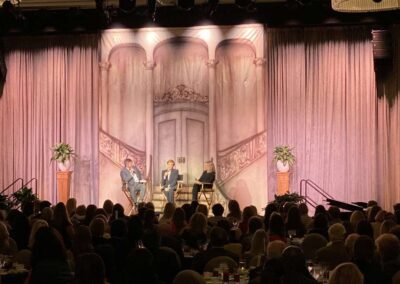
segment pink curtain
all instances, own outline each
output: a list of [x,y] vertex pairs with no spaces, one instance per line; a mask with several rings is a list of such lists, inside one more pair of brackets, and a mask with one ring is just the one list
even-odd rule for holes
[[[319,29],[315,28],[302,30],[288,29],[283,30],[271,29],[267,31],[267,67],[268,145],[269,161],[271,161],[273,148],[278,145],[288,145],[292,147],[298,160],[291,173],[291,191],[299,191],[300,179],[311,179],[335,198],[344,201],[366,201],[370,199],[381,199],[378,191],[384,190],[388,192],[390,188],[380,188],[377,166],[380,158],[379,151],[378,134],[380,130],[377,126],[380,119],[378,111],[379,105],[387,103],[379,100],[376,94],[370,31],[365,28],[343,28]],[[269,162],[269,186],[271,195],[276,191],[275,163]],[[322,203],[322,197],[317,194],[310,195],[318,203]]]
[[62,141],[72,145],[79,157],[74,163],[71,195],[77,198],[79,203],[97,203],[98,173],[98,110],[97,81],[98,73],[97,36],[76,35],[27,38],[10,38],[6,40],[6,60],[8,72],[4,95],[0,100],[0,146],[0,187],[5,187],[17,178],[22,177],[26,181],[32,178],[38,178],[38,191],[40,198],[56,202],[56,165],[49,163],[51,155],[50,147],[56,143]]

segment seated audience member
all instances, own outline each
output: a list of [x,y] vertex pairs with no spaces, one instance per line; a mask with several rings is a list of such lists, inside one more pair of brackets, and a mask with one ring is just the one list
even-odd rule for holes
[[198,205],[195,212],[201,213],[205,215],[207,218],[208,214],[208,207],[206,205],[202,204],[198,204]]
[[43,209],[41,215],[41,219],[45,220],[48,224],[51,224],[53,220],[53,214],[54,216],[52,208],[48,207],[47,207]]
[[354,248],[354,254],[353,261],[358,267],[362,273],[364,277],[364,284],[378,284],[384,282],[384,276],[380,267],[379,263],[375,262],[374,253],[375,249],[375,245],[373,239],[367,236],[362,235],[355,241]]
[[302,251],[299,247],[294,246],[290,246],[285,248],[282,254],[282,259],[284,270],[280,283],[289,284],[294,283],[315,284],[319,283],[311,276],[306,266],[306,261],[304,255]]
[[[400,251],[400,243],[398,239],[395,235],[391,234],[383,234],[379,236],[375,242],[377,249],[378,254],[380,258],[381,264],[385,279],[387,281],[390,281],[396,272],[400,270],[400,261],[399,257]],[[387,282],[385,283],[391,283]]]
[[371,207],[370,207],[367,214],[367,218],[368,222],[372,223],[375,222],[376,215],[382,210],[380,206],[375,205]]
[[253,207],[249,206],[244,208],[242,216],[242,220],[239,224],[239,228],[241,229],[243,235],[248,233],[248,223],[250,218],[257,215],[255,214],[258,212],[255,212]]
[[376,214],[375,219],[371,224],[372,227],[374,232],[374,239],[376,239],[380,234],[380,230],[382,222],[384,222],[386,214],[386,211],[382,210],[381,210]]
[[286,248],[286,243],[282,241],[278,240],[275,240],[268,243],[266,252],[268,261],[269,260],[275,258],[280,258],[282,255],[283,250]]
[[360,235],[356,233],[351,233],[353,234],[348,235],[346,239],[345,240],[345,246],[348,254],[351,260],[354,256],[354,247],[355,243],[360,236]]
[[355,264],[348,262],[339,265],[331,272],[330,277],[328,281],[328,284],[340,284],[347,283],[358,284],[362,284],[364,283],[364,279],[362,274]]
[[[254,234],[252,238],[250,250],[245,253],[245,258],[248,265],[252,259],[257,256],[262,256],[262,259],[264,259],[266,252],[266,247],[267,237],[266,232],[262,229],[258,229]],[[255,217],[253,218],[257,218],[259,217]]]
[[176,274],[180,271],[181,267],[181,263],[178,255],[173,249],[166,247],[160,247],[160,236],[156,230],[144,232],[143,240],[143,244],[152,254],[154,258],[154,269],[157,274],[159,279],[165,283],[171,283]]
[[3,222],[0,222],[0,254],[8,255],[12,255],[13,256],[17,253],[18,249],[16,242],[10,237],[8,230],[6,226]]
[[396,226],[392,227],[389,233],[393,234],[394,235],[400,240],[400,225],[394,225]]
[[207,241],[207,220],[205,215],[201,213],[195,213],[191,218],[188,227],[182,230],[181,237],[185,244],[192,248],[197,249],[199,249],[200,245],[206,243]]
[[173,215],[175,210],[175,204],[173,203],[167,202],[164,208],[163,214],[159,221],[159,224],[165,224],[163,223],[170,224],[171,224]]
[[328,220],[325,214],[320,213],[320,214],[315,215],[314,220],[312,224],[312,226],[309,230],[308,233],[316,233],[321,235],[327,239],[328,240],[329,240],[328,231]]
[[328,217],[328,213],[323,205],[317,205],[315,209],[314,216],[314,220],[315,218],[318,214],[323,214],[327,217]]
[[150,210],[155,211],[155,207],[153,202],[149,201],[150,202],[146,202],[145,207],[146,209]]
[[42,227],[49,227],[48,223],[44,220],[42,219],[38,219],[33,222],[29,238],[29,241],[28,246],[31,250],[35,241],[35,236],[38,230]]
[[86,210],[86,209],[85,205],[79,205],[76,209],[75,213],[71,218],[71,222],[76,226],[83,224],[85,218]]
[[123,206],[120,204],[118,203],[113,206],[113,212],[111,217],[110,218],[110,222],[114,220],[119,219],[128,220],[128,216],[125,215]]
[[356,229],[356,233],[357,233],[360,235],[365,235],[373,239],[374,235],[373,229],[370,223],[366,220],[361,220],[357,225]]
[[271,214],[278,211],[278,209],[275,203],[270,203],[266,206],[264,214],[264,228],[267,233],[269,229],[269,222]]
[[185,211],[181,208],[176,208],[174,212],[172,217],[171,228],[172,233],[174,236],[178,236],[186,226],[187,225],[186,220]]
[[208,224],[212,227],[216,225],[217,225],[218,221],[225,219],[223,216],[224,211],[224,207],[219,203],[212,205],[212,212],[213,216],[209,217],[208,220]]
[[94,248],[92,244],[92,235],[90,231],[89,227],[88,227],[84,225],[79,225],[76,229],[76,230],[72,244],[71,250],[74,256],[75,260],[82,254],[94,252]]
[[8,223],[11,227],[9,232],[10,236],[17,244],[17,246],[19,250],[28,248],[28,243],[30,232],[30,226],[28,218],[21,212],[20,211],[16,209],[12,209],[7,216],[7,221]]
[[243,235],[242,236],[241,245],[242,243],[243,251],[247,251],[250,250],[251,245],[254,235],[258,229],[263,229],[263,221],[260,217],[256,216],[254,216],[250,218],[248,224],[248,233]]
[[138,244],[141,240],[143,236],[144,232],[144,227],[142,221],[138,215],[136,215],[130,217],[127,222],[127,238],[131,249],[130,250],[138,247]]
[[114,205],[112,201],[108,199],[104,201],[103,205],[103,209],[107,215],[108,220],[112,215],[113,213],[113,209]]
[[336,206],[331,206],[328,208],[329,224],[330,225],[337,223],[342,223],[342,220],[340,218],[340,209]]
[[308,207],[306,203],[302,203],[300,204],[299,205],[299,209],[301,217],[301,220],[303,224],[306,229],[307,231],[312,224],[313,220],[308,214]]
[[230,200],[228,203],[228,211],[227,218],[233,223],[238,223],[241,221],[242,217],[242,212],[241,212],[239,203],[235,200]]
[[71,221],[69,217],[65,206],[64,203],[60,202],[54,207],[53,213],[54,211],[53,221],[51,225],[54,228],[61,234],[65,246],[68,250],[71,246],[71,242],[74,236],[74,229]]
[[154,264],[154,258],[149,250],[145,248],[136,248],[130,253],[124,266],[123,271],[124,272],[119,275],[120,279],[116,283],[126,284],[139,283],[154,284],[159,283],[155,271]]
[[[185,221],[188,223],[189,222],[191,217],[194,213],[195,212],[195,208],[193,209],[191,205],[191,204],[186,203],[181,206],[181,208],[185,213],[185,219],[186,217]],[[192,201],[192,205],[193,203],[197,203],[196,207],[197,209],[198,202],[196,201]]]
[[73,283],[80,284],[85,284],[89,283],[94,284],[105,284],[105,269],[103,261],[100,256],[94,253],[86,253],[82,254],[77,258],[75,270],[75,282]]
[[205,266],[207,262],[215,257],[222,256],[226,256],[231,258],[238,262],[239,260],[237,255],[223,248],[226,243],[227,245],[228,237],[226,231],[219,227],[215,227],[211,229],[210,236],[210,242],[209,246],[207,250],[203,252],[199,252],[193,259],[192,264],[192,269],[202,274]]
[[344,239],[346,234],[346,230],[342,224],[336,223],[330,227],[328,231],[330,243],[326,247],[319,249],[316,253],[316,259],[319,263],[327,265],[329,270],[331,270],[339,264],[351,260],[347,252],[346,248],[344,244]]
[[276,240],[282,240],[280,241],[286,242],[285,231],[284,223],[283,219],[279,213],[275,212],[271,215],[270,219],[268,235],[268,241],[270,242]]
[[365,213],[359,210],[355,210],[351,215],[350,218],[350,222],[353,228],[353,230],[356,230],[358,223],[362,220],[366,220]]
[[67,213],[70,218],[75,214],[77,205],[77,200],[74,198],[69,198],[66,203],[65,205],[66,207]]
[[91,221],[96,216],[96,212],[97,208],[96,205],[91,204],[87,206],[86,210],[85,219],[83,223],[85,225],[89,226]]
[[301,217],[299,209],[295,206],[293,206],[288,210],[286,225],[285,223],[286,236],[290,236],[293,234],[294,237],[302,238],[306,232],[306,230],[301,220]]
[[396,224],[393,220],[386,220],[382,222],[380,229],[380,235],[389,233],[390,231]]
[[103,219],[101,218],[94,218],[91,222],[89,228],[92,235],[92,243],[94,247],[99,246],[97,245],[107,244],[109,243],[107,239],[104,238],[105,228],[105,223]]
[[47,227],[42,227],[37,231],[34,246],[33,244],[31,260],[32,269],[29,283],[52,284],[60,284],[69,283],[73,280],[73,276],[68,265],[67,258],[67,254],[61,237],[57,230]]

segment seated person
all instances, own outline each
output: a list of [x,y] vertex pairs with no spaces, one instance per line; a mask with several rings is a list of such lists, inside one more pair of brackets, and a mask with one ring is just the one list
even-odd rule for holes
[[[145,186],[144,184],[145,180],[142,180],[142,175],[140,171],[131,159],[127,158],[124,162],[125,167],[121,170],[120,174],[121,178],[127,185],[129,191],[135,204],[136,205],[143,200],[145,193]],[[139,193],[140,198],[139,202],[137,198],[137,193]]]
[[174,203],[174,191],[176,190],[179,173],[178,169],[174,169],[175,163],[173,160],[168,160],[167,163],[167,169],[162,171],[161,178],[161,189],[163,190],[168,202],[173,203]]
[[203,183],[204,183],[208,184],[203,186],[206,188],[212,188],[212,184],[214,183],[215,177],[215,167],[213,161],[209,161],[204,164],[204,170],[200,178],[195,180],[192,191],[192,199],[193,201],[197,201],[199,192]]

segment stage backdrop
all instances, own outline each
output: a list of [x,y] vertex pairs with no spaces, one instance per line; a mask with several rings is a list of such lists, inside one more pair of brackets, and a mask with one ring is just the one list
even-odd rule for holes
[[267,195],[267,177],[264,78],[264,30],[262,25],[243,25],[231,27],[202,26],[184,29],[145,28],[137,30],[106,30],[101,35],[100,165],[100,203],[107,198],[126,204],[120,190],[121,186],[119,172],[125,158],[130,157],[136,161],[140,168],[157,186],[160,181],[160,173],[168,159],[174,159],[179,170],[184,176],[185,183],[190,184],[201,175],[204,162],[211,159],[217,164],[217,185],[226,198],[239,200],[242,205],[255,204],[259,209],[265,206]]

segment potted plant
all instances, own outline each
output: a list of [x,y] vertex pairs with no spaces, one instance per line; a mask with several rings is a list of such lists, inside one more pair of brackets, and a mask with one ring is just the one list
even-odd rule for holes
[[25,206],[25,204],[31,203],[38,199],[38,197],[32,191],[32,189],[25,186],[19,190],[13,193],[11,196],[13,199],[13,205],[17,207],[17,206],[21,205],[21,207]]
[[295,192],[292,193],[288,192],[284,193],[286,194],[280,195],[275,195],[275,200],[273,201],[279,209],[283,208],[284,205],[288,203],[297,204],[304,202],[304,197]]
[[295,162],[295,157],[292,152],[293,148],[289,148],[289,146],[278,146],[274,148],[274,160],[277,164],[277,168],[279,172],[288,172],[290,168]]
[[57,165],[59,170],[62,171],[68,171],[71,167],[71,158],[76,156],[73,149],[72,148],[69,144],[61,142],[61,143],[54,145],[51,149],[53,153],[51,159],[51,161],[57,161]]

